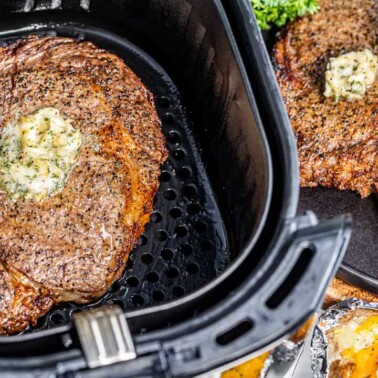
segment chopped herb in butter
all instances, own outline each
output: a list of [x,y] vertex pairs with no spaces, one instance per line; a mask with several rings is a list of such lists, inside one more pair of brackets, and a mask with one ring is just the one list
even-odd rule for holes
[[340,98],[343,98],[351,100],[361,99],[365,94],[367,89],[375,82],[378,68],[378,58],[370,50],[366,49],[364,51],[358,52],[351,52],[340,56],[336,58],[330,58],[325,75],[325,87],[324,96],[329,97],[334,97],[336,101]]
[[59,191],[65,185],[69,172],[75,167],[81,143],[81,133],[71,125],[70,121],[63,118],[57,109],[50,107],[45,107],[25,116],[20,116],[16,122],[8,124],[0,138],[0,184],[7,193],[14,198],[23,198],[27,200],[39,201]]

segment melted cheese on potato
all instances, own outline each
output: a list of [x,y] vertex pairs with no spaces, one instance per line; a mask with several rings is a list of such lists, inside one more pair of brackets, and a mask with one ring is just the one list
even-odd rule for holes
[[342,377],[355,378],[369,377],[374,378],[378,377],[378,315],[374,315],[364,319],[361,323],[360,319],[352,319],[341,327],[334,330],[334,337],[336,342],[338,353],[335,349],[330,357],[330,362],[340,359],[342,359],[343,373]]
[[63,118],[57,109],[50,107],[45,107],[25,116],[21,116],[16,122],[8,125],[4,131],[0,143],[0,181],[4,190],[14,198],[23,198],[27,200],[39,201],[59,191],[65,184],[69,173],[76,163],[81,142],[81,133],[71,125],[70,121]]

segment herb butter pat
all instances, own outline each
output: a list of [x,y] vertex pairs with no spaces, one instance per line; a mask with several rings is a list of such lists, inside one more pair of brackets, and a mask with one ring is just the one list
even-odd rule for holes
[[330,58],[325,75],[325,90],[324,95],[327,97],[334,97],[336,101],[340,98],[355,100],[363,98],[367,90],[375,81],[378,68],[378,58],[370,50],[366,49],[360,52],[351,52],[340,56],[336,58]]
[[0,182],[3,189],[13,198],[22,198],[29,200],[39,201],[54,194],[64,187],[69,173],[76,164],[81,143],[81,133],[71,125],[70,121],[63,118],[57,109],[50,107],[45,107],[25,116],[20,116],[16,122],[8,124],[1,135],[0,146]]

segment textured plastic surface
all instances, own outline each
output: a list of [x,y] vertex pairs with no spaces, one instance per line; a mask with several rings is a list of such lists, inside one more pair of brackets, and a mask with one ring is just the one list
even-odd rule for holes
[[[133,336],[138,359],[125,363],[89,371],[72,323],[46,330],[0,339],[0,371],[35,374],[43,370],[51,374],[71,374],[80,369],[80,376],[102,377],[154,375],[192,376],[268,347],[294,330],[321,302],[325,289],[339,262],[349,237],[349,220],[343,217],[318,223],[313,213],[295,220],[298,190],[296,154],[290,128],[271,91],[277,90],[264,69],[264,56],[244,57],[251,83],[257,94],[265,126],[264,130],[237,46],[220,1],[181,0],[41,1],[6,1],[0,11],[0,32],[5,39],[16,33],[51,31],[88,38],[123,57],[158,95],[158,105],[170,145],[170,165],[162,176],[161,203],[157,198],[156,211],[149,226],[153,231],[140,241],[140,249],[126,275],[100,302],[113,301],[126,309],[126,317]],[[69,313],[80,308],[68,303],[69,308],[57,308],[57,323],[68,321]],[[235,13],[236,24],[249,26],[244,17],[249,17],[250,7]],[[172,79],[165,76],[148,81],[157,72],[155,63],[144,52],[153,57]],[[180,208],[182,213],[172,221],[172,208]],[[230,256],[231,262],[221,275],[217,276]],[[187,109],[179,106],[177,88]],[[248,2],[232,0],[231,4],[247,6]],[[40,327],[51,327],[52,319],[48,318]],[[183,167],[190,167],[191,173],[180,174]],[[181,245],[181,237],[185,246],[196,243],[196,250]],[[131,44],[138,45],[137,53],[130,51]],[[214,197],[204,183],[203,178],[213,189]],[[150,64],[149,70],[143,70],[143,64]],[[191,293],[195,285],[204,285]],[[213,275],[202,276],[201,272],[209,272]],[[207,176],[201,176],[203,166]],[[12,9],[21,12],[9,14]],[[247,33],[246,46],[250,43]]]
[[322,217],[331,217],[337,214],[344,213],[350,213],[353,217],[353,230],[350,243],[339,271],[338,276],[348,282],[359,286],[367,290],[378,293],[378,261],[377,256],[378,234],[378,226],[377,217],[378,211],[377,202],[377,198],[373,195],[367,198],[363,199],[356,193],[348,191],[341,191],[323,188],[307,189],[301,190],[298,210],[303,211],[310,208],[315,210],[317,214]]

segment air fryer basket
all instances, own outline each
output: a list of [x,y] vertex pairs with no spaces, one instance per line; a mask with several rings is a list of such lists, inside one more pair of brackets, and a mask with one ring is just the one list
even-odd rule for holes
[[[3,44],[28,34],[68,35],[78,39],[87,39],[121,56],[154,94],[170,154],[168,162],[163,167],[153,215],[130,258],[122,278],[97,302],[86,305],[61,303],[22,335],[0,338],[0,371],[19,375],[104,376],[191,376],[242,357],[270,345],[291,332],[314,311],[322,299],[326,287],[340,261],[349,237],[349,218],[341,217],[319,222],[312,213],[294,219],[298,198],[296,153],[288,122],[283,113],[276,112],[268,91],[278,89],[260,85],[259,100],[268,104],[268,109],[260,107],[264,129],[232,31],[219,0],[39,0],[16,1],[5,0],[0,10],[0,37]],[[248,71],[254,90],[266,76],[257,68],[255,77]],[[100,307],[98,312],[83,311]],[[254,65],[246,59],[247,68]],[[102,311],[104,305],[112,306]]]

